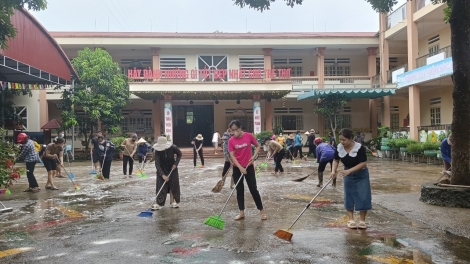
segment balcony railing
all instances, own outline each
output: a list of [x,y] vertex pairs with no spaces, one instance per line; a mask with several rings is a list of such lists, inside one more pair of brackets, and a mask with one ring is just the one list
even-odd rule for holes
[[301,77],[297,77],[285,78],[281,78],[271,79],[271,81],[292,81],[292,82],[294,85],[299,84],[306,84],[310,83],[313,84],[317,84],[318,82],[318,77],[312,76],[303,76]]
[[[441,60],[448,58],[452,56],[451,50],[451,46],[447,46],[437,51],[423,56],[416,59],[416,67],[418,68],[435,62]],[[429,60],[428,59],[432,57],[434,57],[433,59]]]
[[401,22],[405,19],[407,18],[406,10],[406,3],[405,3],[392,12],[387,16],[387,30]]
[[401,68],[405,68],[404,71],[405,72],[409,71],[408,70],[408,66],[407,64],[403,64],[403,65],[398,66],[391,69],[387,71],[387,83],[393,83],[393,72]]
[[416,2],[416,11],[417,11],[425,7],[426,5],[431,4],[432,4],[432,1],[430,0],[415,0]]
[[322,85],[318,83],[318,78],[313,79],[312,77],[301,77],[296,80],[302,80],[302,83],[297,82],[293,84],[293,89],[291,94],[294,94],[304,92],[309,92],[316,89],[363,89],[372,88],[371,78],[367,76],[330,76],[324,78],[324,84]]

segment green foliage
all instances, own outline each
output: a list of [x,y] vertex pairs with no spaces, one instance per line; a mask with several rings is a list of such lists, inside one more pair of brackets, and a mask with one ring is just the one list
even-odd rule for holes
[[436,142],[426,142],[422,143],[422,149],[425,150],[439,150],[440,148],[440,143]]
[[47,4],[46,0],[1,0],[0,3],[0,49],[8,49],[7,43],[9,39],[15,38],[17,33],[17,29],[13,25],[11,21],[11,17],[15,12],[18,9],[25,7],[30,10],[38,11],[43,10],[47,8]]
[[111,138],[109,141],[115,145],[115,149],[119,151],[120,152],[122,152],[124,149],[125,148],[121,146],[123,142],[126,138],[127,137],[114,137],[116,138]]
[[[249,8],[251,8],[262,12],[266,10],[269,10],[270,8],[271,3],[275,2],[275,0],[233,0],[235,5],[240,6],[238,7],[243,8],[246,6]],[[288,6],[293,7],[296,5],[301,5],[303,1],[304,0],[282,0],[285,1]]]
[[387,142],[387,146],[388,146],[392,149],[398,148],[397,144],[397,140],[399,139],[391,139]]
[[280,125],[279,125],[274,128],[273,129],[273,133],[276,135],[278,135],[283,132],[284,128]]
[[324,97],[321,97],[315,104],[314,114],[322,115],[325,119],[330,121],[331,129],[336,138],[336,134],[337,126],[341,123],[340,114],[339,116],[340,111],[351,99],[341,94],[331,94],[333,95],[328,95]]
[[407,150],[407,152],[411,154],[419,154],[423,152],[422,144],[421,144],[418,142],[413,142],[406,146]]
[[267,137],[271,138],[273,134],[273,132],[269,131],[264,131],[260,132],[261,133],[255,135],[255,137],[256,139],[264,141]]
[[[79,126],[79,134],[85,136],[86,150],[88,150],[89,141],[91,138],[99,121],[106,126],[106,132],[115,134],[120,131],[120,126],[122,117],[121,110],[126,106],[129,101],[128,81],[126,76],[122,74],[119,65],[115,63],[107,51],[98,48],[94,50],[87,48],[83,50],[78,51],[78,56],[71,61],[80,78],[80,83],[75,85],[74,90],[64,90],[62,94],[63,101],[58,105],[62,112],[63,129],[68,129],[74,126]],[[77,108],[82,109],[85,115],[77,115],[75,111]]]
[[410,139],[404,138],[397,138],[399,139],[395,139],[395,143],[396,147],[401,148],[405,148],[412,143],[418,143],[415,141]]
[[[14,166],[13,162],[15,157],[19,154],[20,150],[17,144],[11,142],[5,141],[0,141],[0,189],[7,189],[12,186],[14,181],[19,180],[20,174],[24,174],[24,170]],[[0,128],[0,134],[6,133],[6,130]]]

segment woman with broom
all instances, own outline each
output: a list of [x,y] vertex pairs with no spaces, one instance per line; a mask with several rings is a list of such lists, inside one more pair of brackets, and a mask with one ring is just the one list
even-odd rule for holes
[[267,137],[265,140],[265,144],[268,148],[268,157],[273,157],[275,164],[275,168],[274,172],[271,173],[274,175],[276,175],[278,171],[282,174],[284,170],[281,163],[283,158],[285,154],[284,148],[276,141],[271,138]]
[[[233,173],[234,182],[238,183],[236,186],[237,194],[237,200],[240,212],[233,220],[241,220],[245,218],[244,209],[245,209],[244,198],[244,188],[243,179],[241,179],[243,173],[251,194],[258,210],[260,210],[261,220],[266,220],[267,218],[263,208],[261,197],[257,188],[255,173],[253,163],[260,149],[260,146],[258,142],[252,134],[242,131],[240,123],[238,120],[232,120],[229,126],[234,136],[230,138],[228,145],[231,159],[234,164]],[[256,146],[256,149],[252,157],[251,146],[252,145]]]
[[109,141],[105,139],[103,135],[97,137],[98,141],[98,149],[99,161],[101,166],[101,170],[100,173],[105,178],[103,179],[109,180],[110,174],[111,163],[112,163],[115,146],[114,144]]
[[[165,136],[158,137],[157,143],[153,146],[154,150],[154,155],[157,178],[156,183],[156,192],[158,192],[165,182],[167,183],[159,194],[155,205],[154,203],[151,208],[153,210],[159,210],[164,206],[167,194],[170,193],[170,208],[178,208],[180,201],[180,187],[178,169],[177,167],[182,157],[182,153],[178,147],[170,142],[168,142]],[[173,195],[175,202],[173,202]]]
[[[317,163],[319,164],[318,169],[318,178],[319,182],[317,186],[318,187],[322,187],[323,185],[323,174],[327,165],[329,162],[331,171],[332,171],[332,165],[335,153],[335,151],[334,147],[328,144],[323,142],[324,141],[320,138],[315,138],[314,142],[313,142],[316,146],[316,150]],[[334,178],[333,181],[332,186],[336,188],[336,178]]]
[[[347,223],[348,228],[358,228],[367,229],[366,218],[367,211],[372,208],[371,199],[371,190],[369,176],[369,172],[367,166],[367,159],[365,147],[354,141],[354,134],[352,130],[348,129],[342,129],[339,133],[340,144],[338,144],[335,154],[333,164],[333,169],[331,173],[331,176],[334,180],[338,175],[343,177],[344,191],[344,204],[349,221]],[[354,212],[355,210],[360,212],[360,220],[357,224],[354,219]],[[344,166],[344,170],[339,172],[337,170],[340,159]]]

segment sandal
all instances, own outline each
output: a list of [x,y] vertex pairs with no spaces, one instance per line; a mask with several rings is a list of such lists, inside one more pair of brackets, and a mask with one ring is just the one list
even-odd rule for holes
[[359,224],[356,226],[360,229],[367,229],[367,225],[365,221],[359,221]]
[[57,178],[67,178],[65,176],[59,175],[54,176]]
[[48,189],[53,190],[58,190],[60,189],[54,186],[52,186]]
[[235,221],[244,219],[245,217],[246,216],[237,215],[234,219]]
[[45,186],[45,189],[51,189],[53,187],[49,186]]
[[29,188],[23,191],[24,192],[33,192],[33,190]]
[[349,220],[347,223],[347,227],[351,229],[353,229],[357,228],[357,225],[355,221],[353,220]]
[[262,215],[261,213],[261,220],[267,220],[267,215],[263,213]]

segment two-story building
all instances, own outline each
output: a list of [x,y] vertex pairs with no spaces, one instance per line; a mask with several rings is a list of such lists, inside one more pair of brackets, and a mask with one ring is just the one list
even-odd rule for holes
[[383,119],[378,122],[395,130],[409,130],[411,138],[418,139],[418,134],[424,130],[429,131],[449,130],[452,119],[453,100],[452,95],[453,86],[451,78],[453,71],[451,51],[450,26],[444,22],[444,8],[448,5],[444,4],[433,5],[431,0],[409,1],[389,14],[381,14],[380,19],[380,66],[381,70],[374,83],[382,87],[397,87],[396,95],[384,97],[380,101],[384,114]]

